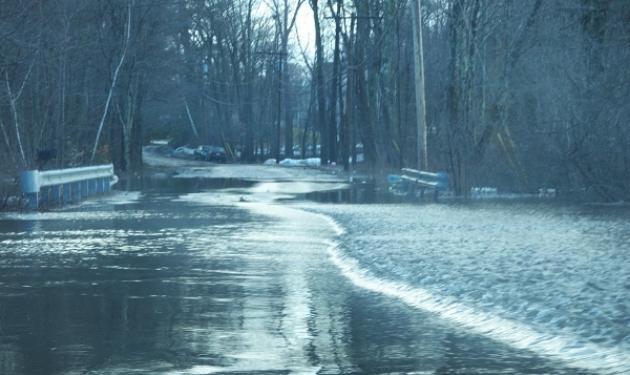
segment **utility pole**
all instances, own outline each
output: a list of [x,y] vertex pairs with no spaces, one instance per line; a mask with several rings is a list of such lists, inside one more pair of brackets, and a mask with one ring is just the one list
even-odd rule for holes
[[416,148],[416,165],[421,170],[428,170],[427,132],[425,92],[422,31],[421,4],[422,0],[415,0],[412,6],[414,7],[413,15],[414,37],[414,64],[415,82],[416,104],[417,127]]

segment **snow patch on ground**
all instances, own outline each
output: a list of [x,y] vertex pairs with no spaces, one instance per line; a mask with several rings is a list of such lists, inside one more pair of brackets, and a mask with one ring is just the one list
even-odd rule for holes
[[280,166],[291,167],[317,167],[321,166],[321,158],[294,159],[288,158],[280,161],[279,164]]

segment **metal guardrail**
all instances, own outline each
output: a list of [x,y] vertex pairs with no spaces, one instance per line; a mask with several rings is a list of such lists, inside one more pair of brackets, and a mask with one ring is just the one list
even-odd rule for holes
[[426,189],[432,189],[434,200],[438,201],[439,193],[440,191],[448,190],[448,174],[445,172],[439,172],[435,173],[407,168],[403,168],[401,176],[391,176],[390,184],[394,185],[393,188],[398,191],[403,192],[408,195],[415,195],[416,191],[420,190],[420,197],[423,198]]
[[118,179],[114,172],[113,164],[104,165],[45,171],[32,170],[22,171],[20,177],[22,192],[28,201],[27,208],[32,209],[37,209],[53,205],[62,205],[67,203],[76,202],[93,195],[100,194],[110,191],[112,186],[117,183]]
[[440,178],[441,175],[439,173],[435,173],[417,170],[412,169],[408,168],[402,168],[403,175],[400,177],[404,180],[418,184],[426,187],[439,188],[441,183]]

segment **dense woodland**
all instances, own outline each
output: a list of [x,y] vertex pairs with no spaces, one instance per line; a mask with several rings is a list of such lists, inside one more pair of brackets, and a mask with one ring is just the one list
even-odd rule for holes
[[[630,200],[630,4],[625,0],[137,0],[0,0],[0,168],[5,176],[13,176],[20,169],[37,167],[37,151],[55,150],[49,168],[113,161],[120,173],[132,173],[142,168],[142,145],[153,139],[170,139],[174,146],[207,144],[222,145],[242,162],[259,162],[269,157],[305,157],[315,150],[321,158],[350,170],[358,168],[380,174],[406,166],[449,171],[454,192],[465,196],[472,186],[496,186],[507,191],[525,192],[548,186],[562,192],[591,192],[606,200]],[[314,46],[297,37],[298,13],[309,9],[314,19]],[[365,161],[357,166],[357,152],[365,155]]]

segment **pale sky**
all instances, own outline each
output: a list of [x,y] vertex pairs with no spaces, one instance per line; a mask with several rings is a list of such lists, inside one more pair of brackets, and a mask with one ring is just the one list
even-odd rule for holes
[[298,36],[302,47],[306,49],[310,60],[312,60],[314,56],[315,46],[315,34],[313,16],[313,12],[307,1],[300,9],[296,21],[295,30],[292,36],[295,42],[297,48],[297,40],[296,35]]
[[[306,49],[309,60],[313,60],[315,52],[315,34],[313,17],[313,13],[308,1],[305,1],[300,8],[294,28],[291,33],[290,38],[290,46],[293,50],[292,56],[296,61],[296,63],[302,64],[303,60],[298,43],[298,35],[302,48]],[[258,2],[258,7],[255,13],[267,15],[271,13],[269,4],[265,1]]]

